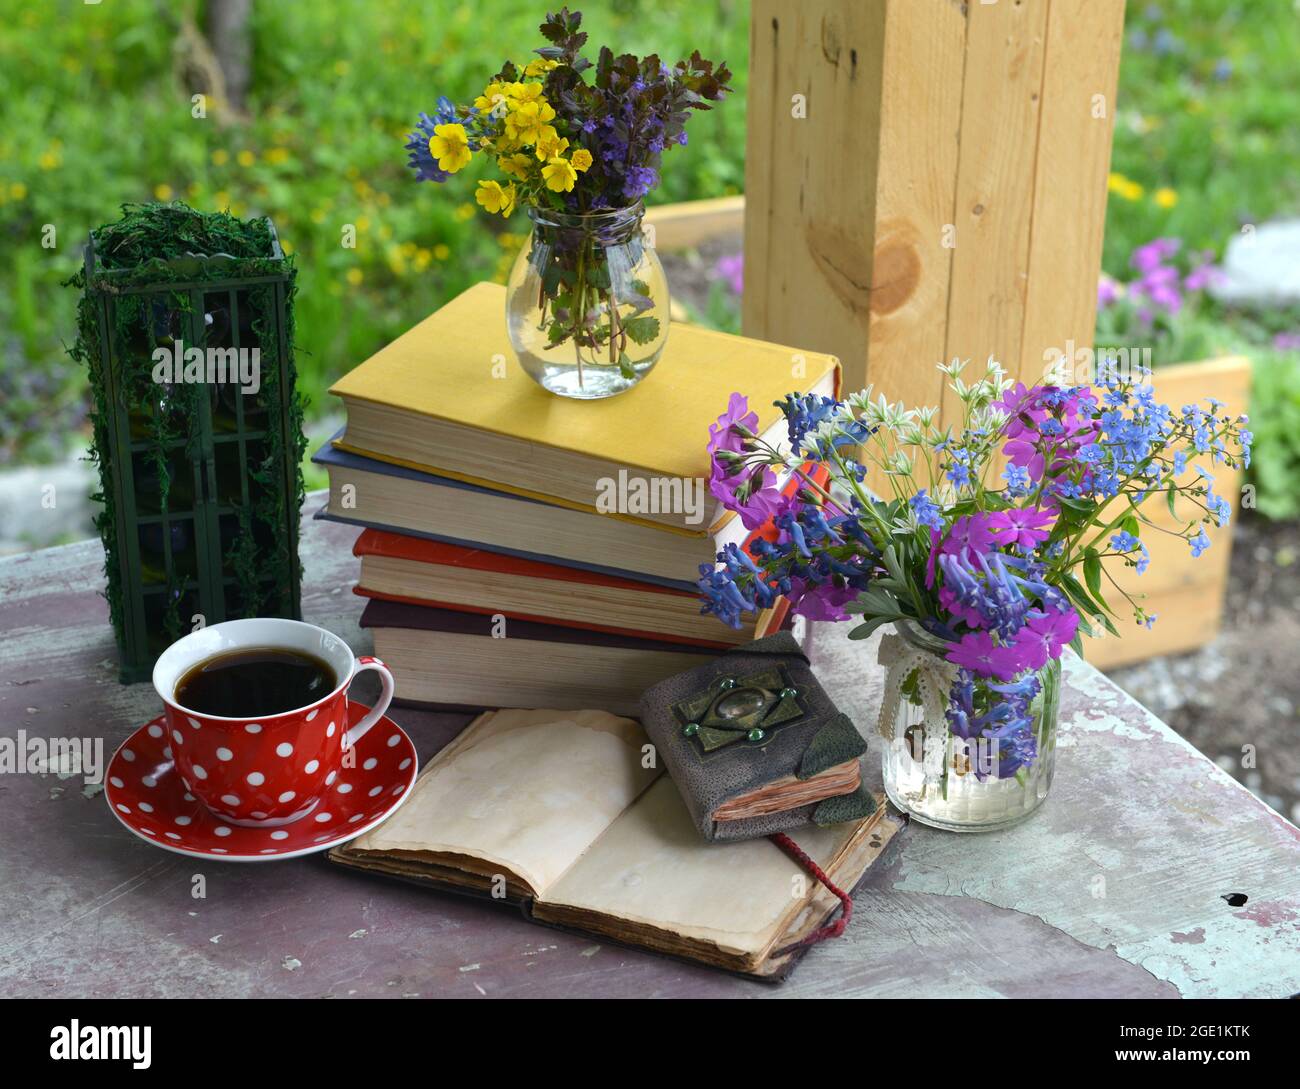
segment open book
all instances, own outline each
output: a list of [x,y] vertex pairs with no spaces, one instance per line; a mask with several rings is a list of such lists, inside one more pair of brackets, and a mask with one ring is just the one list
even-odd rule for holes
[[[800,954],[785,949],[825,922],[839,902],[767,838],[728,844],[707,844],[696,829],[674,785],[637,722],[600,711],[501,710],[483,714],[424,768],[406,804],[382,825],[329,854],[337,863],[435,886],[469,891],[518,904],[537,921],[767,979],[783,978]],[[853,889],[901,823],[882,805],[866,820],[797,830],[792,837],[842,888]]]

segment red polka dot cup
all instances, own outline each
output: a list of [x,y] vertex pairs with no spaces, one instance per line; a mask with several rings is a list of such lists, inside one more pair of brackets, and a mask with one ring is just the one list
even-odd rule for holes
[[[395,689],[392,674],[378,658],[355,657],[345,641],[315,625],[286,619],[257,618],[221,622],[183,637],[162,653],[153,670],[153,683],[164,704],[168,749],[185,787],[213,813],[236,825],[269,827],[289,824],[309,814],[355,754],[355,743],[385,714]],[[177,703],[176,688],[189,669],[220,654],[260,648],[295,650],[325,660],[338,680],[330,694],[291,711],[251,718],[225,718],[196,712]],[[369,669],[379,673],[383,691],[377,704],[349,730],[348,687],[359,672]]]

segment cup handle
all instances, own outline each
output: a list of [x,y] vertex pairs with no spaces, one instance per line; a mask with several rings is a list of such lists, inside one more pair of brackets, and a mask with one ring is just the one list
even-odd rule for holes
[[372,656],[360,656],[356,659],[357,667],[351,679],[355,680],[357,675],[364,670],[371,669],[379,673],[382,686],[382,690],[379,701],[375,705],[359,722],[345,733],[342,742],[345,750],[355,745],[379,719],[384,716],[391,702],[394,692],[394,680],[390,671],[380,659]]

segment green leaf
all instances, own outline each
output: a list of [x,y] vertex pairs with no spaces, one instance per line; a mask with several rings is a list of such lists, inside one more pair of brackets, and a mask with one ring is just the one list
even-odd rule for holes
[[860,640],[868,637],[885,624],[900,618],[896,616],[877,616],[868,620],[849,631],[848,635],[850,639]]
[[659,335],[660,327],[659,321],[655,316],[641,315],[626,319],[623,323],[623,328],[629,338],[639,345],[645,345],[652,341]]
[[1086,550],[1083,565],[1085,580],[1089,590],[1095,599],[1100,602],[1103,597],[1101,585],[1101,579],[1102,573],[1100,556],[1096,549],[1091,547]]
[[1096,509],[1096,503],[1063,496],[1057,496],[1058,501],[1063,505],[1070,509],[1085,513],[1090,513]]

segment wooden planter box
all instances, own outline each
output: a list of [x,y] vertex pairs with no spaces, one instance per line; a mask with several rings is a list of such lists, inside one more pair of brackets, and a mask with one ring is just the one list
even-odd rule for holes
[[[1151,566],[1141,577],[1114,557],[1106,563],[1117,584],[1134,597],[1145,594],[1140,604],[1158,619],[1151,629],[1142,628],[1125,619],[1126,601],[1106,582],[1107,599],[1120,613],[1119,638],[1106,634],[1085,642],[1084,657],[1103,670],[1156,656],[1193,650],[1212,640],[1219,628],[1227,586],[1233,525],[1221,528],[1205,527],[1212,546],[1198,558],[1193,558],[1188,543],[1144,525],[1141,537],[1151,553]],[[1158,400],[1175,408],[1212,397],[1224,402],[1232,415],[1248,411],[1251,371],[1248,359],[1234,356],[1155,369],[1151,377]],[[1209,456],[1189,460],[1188,479],[1196,474],[1190,466],[1198,464],[1214,475],[1214,491],[1232,503],[1234,523],[1240,511],[1241,473],[1213,463]],[[1163,496],[1153,496],[1143,507],[1146,516],[1161,527],[1176,528],[1182,525],[1170,513]],[[1190,519],[1197,511],[1191,503],[1180,499],[1177,513]]]

